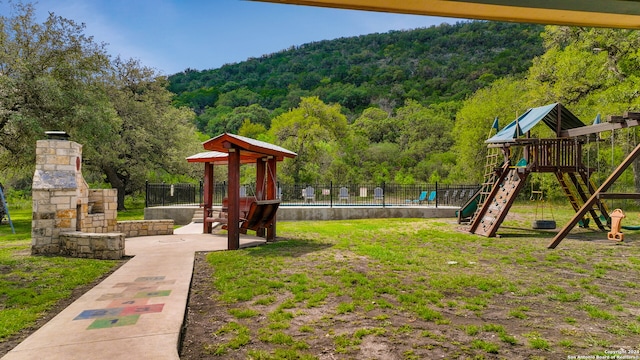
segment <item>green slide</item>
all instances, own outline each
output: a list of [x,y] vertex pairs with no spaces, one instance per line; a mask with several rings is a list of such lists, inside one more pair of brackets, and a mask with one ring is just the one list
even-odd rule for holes
[[463,220],[467,220],[473,216],[477,209],[478,205],[478,198],[481,191],[477,191],[473,197],[458,210],[457,210],[455,214],[459,222]]

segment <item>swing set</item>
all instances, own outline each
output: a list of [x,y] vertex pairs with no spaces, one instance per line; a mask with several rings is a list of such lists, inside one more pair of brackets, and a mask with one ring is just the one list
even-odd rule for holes
[[[531,181],[531,191],[530,200],[535,201],[536,205],[535,212],[535,218],[532,224],[532,229],[555,229],[557,225],[555,219],[552,206],[549,205],[550,214],[552,219],[545,219],[545,203],[544,192],[542,189],[538,190],[534,190],[534,185]],[[538,215],[540,209],[540,217]]]
[[[600,141],[598,134],[607,131],[633,127],[640,125],[640,113],[626,112],[621,116],[609,116],[606,122],[599,122],[599,116],[593,125],[586,125],[561,104],[555,103],[544,106],[530,109],[486,141],[488,147],[485,177],[481,189],[474,198],[478,204],[470,222],[469,232],[480,235],[491,237],[495,236],[498,229],[530,174],[535,173],[550,173],[555,176],[575,212],[574,216],[556,235],[547,247],[555,248],[576,224],[587,228],[591,220],[600,230],[605,231],[611,224],[609,209],[603,200],[608,199],[640,199],[640,194],[630,193],[612,193],[606,192],[640,153],[640,144],[617,166],[598,188],[590,177],[597,171],[591,166],[588,156],[585,165],[583,155],[583,146],[594,139]],[[555,132],[556,138],[531,138],[531,129],[539,123],[543,123]],[[537,193],[538,197],[543,199],[542,193]]]

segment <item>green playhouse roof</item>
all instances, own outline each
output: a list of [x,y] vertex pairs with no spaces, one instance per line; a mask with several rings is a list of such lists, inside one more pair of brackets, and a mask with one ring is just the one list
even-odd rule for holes
[[529,109],[515,120],[509,124],[492,137],[485,141],[487,143],[500,143],[513,142],[516,138],[525,134],[534,127],[541,121],[554,131],[557,129],[558,117],[558,107],[560,107],[560,124],[561,130],[566,130],[584,126],[586,125],[565,107],[558,103],[554,103],[547,105]]

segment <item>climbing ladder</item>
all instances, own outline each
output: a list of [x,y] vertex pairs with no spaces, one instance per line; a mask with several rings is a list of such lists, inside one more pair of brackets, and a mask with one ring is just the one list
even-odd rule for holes
[[503,221],[521,189],[522,188],[529,173],[525,168],[510,167],[505,163],[502,174],[494,184],[485,201],[477,210],[471,223],[470,232],[479,235],[490,237],[494,237],[499,227]]
[[501,181],[509,167],[509,161],[504,162],[504,156],[499,148],[493,148],[489,147],[487,153],[484,171],[484,179],[478,192],[477,199],[477,206],[475,211],[468,222],[473,226],[475,220],[480,213],[483,206],[497,182]]
[[[506,164],[499,148],[489,148],[486,159],[483,183],[477,193],[476,198],[476,208],[470,219],[466,219],[472,224],[482,206],[491,192],[495,184],[504,173],[505,169],[508,168],[508,160]],[[458,223],[463,222],[460,215],[458,218]],[[461,208],[460,212],[462,212]]]
[[481,187],[479,191],[478,205],[478,209],[481,208],[483,203],[485,202],[493,187],[508,166],[504,160],[504,156],[499,148],[489,148],[487,153],[484,171],[484,179]]

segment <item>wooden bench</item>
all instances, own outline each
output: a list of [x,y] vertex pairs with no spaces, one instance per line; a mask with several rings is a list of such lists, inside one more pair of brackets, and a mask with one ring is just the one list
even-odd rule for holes
[[[214,214],[215,211],[212,209],[206,209],[207,216],[206,216],[204,221],[208,223],[215,223],[226,224],[228,216],[228,198],[225,197],[222,202],[221,210],[218,214]],[[246,217],[250,209],[251,203],[256,201],[254,197],[241,197],[239,201],[240,207],[240,211],[241,217]]]
[[277,210],[281,200],[263,200],[261,201],[256,201],[251,204],[249,211],[245,218],[240,219],[241,223],[240,226],[241,232],[246,233],[246,230],[258,231],[260,229],[264,229],[268,228],[273,224]]
[[[261,229],[270,227],[273,223],[278,208],[281,200],[265,200],[257,201],[253,198],[241,198],[240,205],[240,228],[242,233],[246,233],[247,230],[257,231]],[[224,199],[222,209],[218,217],[210,215],[204,221],[211,223],[217,223],[222,224],[222,229],[227,229],[228,221],[228,203],[227,199]]]

